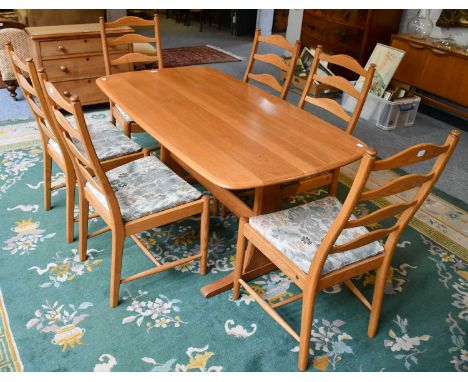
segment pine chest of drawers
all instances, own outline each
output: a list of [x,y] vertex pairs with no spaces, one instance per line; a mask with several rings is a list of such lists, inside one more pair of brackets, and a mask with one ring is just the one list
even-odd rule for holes
[[[38,68],[44,68],[49,79],[65,96],[78,95],[83,105],[87,105],[107,102],[108,98],[99,90],[95,82],[97,78],[105,75],[105,70],[99,28],[99,24],[82,24],[36,27],[29,27],[25,29],[29,36],[29,50]],[[131,46],[126,44],[111,47],[110,54],[116,58],[131,50]],[[130,28],[115,28],[111,33],[116,37],[134,31]],[[114,72],[131,70],[128,64],[118,67]]]

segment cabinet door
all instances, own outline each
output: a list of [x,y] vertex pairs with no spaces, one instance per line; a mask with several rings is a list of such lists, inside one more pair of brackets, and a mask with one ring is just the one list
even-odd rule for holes
[[427,58],[430,54],[429,50],[423,46],[417,44],[396,39],[392,39],[391,45],[406,52],[394,76],[394,78],[401,81],[421,88],[426,76],[425,72],[427,65]]
[[468,103],[468,61],[464,59],[439,50],[435,48],[430,48],[430,53],[427,58],[428,61],[421,88],[429,92],[467,107]]

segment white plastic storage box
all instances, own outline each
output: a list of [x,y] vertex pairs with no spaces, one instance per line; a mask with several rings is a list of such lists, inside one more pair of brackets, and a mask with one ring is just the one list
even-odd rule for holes
[[[376,126],[384,130],[393,130],[397,128],[411,126],[414,124],[418,108],[421,100],[420,97],[415,96],[411,98],[393,101],[389,101],[370,93],[369,93],[360,116],[362,118],[372,123],[376,123]],[[352,113],[354,110],[357,100],[346,93],[343,93],[342,102],[342,106],[347,112]]]

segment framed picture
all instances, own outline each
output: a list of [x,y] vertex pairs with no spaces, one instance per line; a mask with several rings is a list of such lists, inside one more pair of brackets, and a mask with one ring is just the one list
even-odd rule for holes
[[[376,65],[376,69],[370,91],[373,94],[379,97],[383,96],[387,87],[399,65],[405,53],[403,50],[398,49],[379,43],[378,43],[374,49],[364,69],[368,69],[372,63]],[[358,90],[362,89],[364,82],[364,77],[361,76],[357,81],[355,86]]]
[[[315,54],[315,49],[311,48],[304,47],[302,51],[299,59],[301,62],[305,71],[310,72],[311,67]],[[317,74],[320,75],[327,75],[334,76],[333,72],[327,67],[328,62],[320,61],[319,66],[317,70]]]
[[309,72],[312,64],[313,58],[313,53],[306,47],[304,47],[301,53],[300,58],[301,62],[303,66],[303,69]]

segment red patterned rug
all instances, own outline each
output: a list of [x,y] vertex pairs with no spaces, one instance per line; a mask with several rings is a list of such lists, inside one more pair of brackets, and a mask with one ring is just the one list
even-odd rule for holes
[[163,49],[164,67],[170,68],[173,67],[188,66],[205,64],[222,63],[240,61],[244,58],[232,54],[219,48],[208,45],[204,45],[200,46],[185,47],[173,48],[169,48]]

